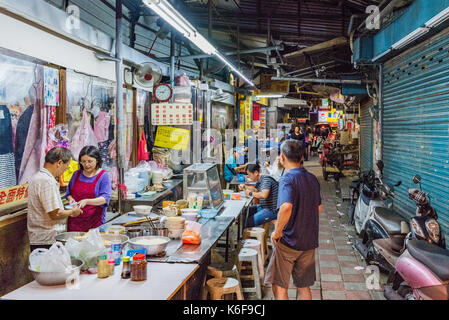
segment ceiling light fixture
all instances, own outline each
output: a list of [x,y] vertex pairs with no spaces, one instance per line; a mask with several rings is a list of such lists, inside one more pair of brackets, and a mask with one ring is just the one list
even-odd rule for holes
[[257,95],[255,96],[256,100],[260,100],[262,98],[269,98],[267,99],[274,98],[281,98],[284,96],[281,94],[277,94],[279,95],[274,94],[272,95]]
[[143,0],[144,4],[151,8],[155,12],[163,19],[184,36],[188,39],[206,54],[210,55],[214,55],[222,61],[232,70],[252,86],[255,87],[254,83],[246,77],[225,58],[220,54],[217,49],[192,26],[167,0]]
[[425,23],[425,26],[429,28],[432,28],[437,26],[449,18],[449,7],[448,7],[442,11],[438,14],[429,20]]

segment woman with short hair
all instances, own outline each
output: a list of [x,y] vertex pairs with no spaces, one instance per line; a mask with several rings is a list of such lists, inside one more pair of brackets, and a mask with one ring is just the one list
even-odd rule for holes
[[66,197],[71,204],[76,202],[78,207],[83,211],[81,215],[77,217],[68,219],[68,224],[67,231],[71,232],[74,231],[87,232],[89,229],[96,228],[105,223],[105,216],[106,212],[112,192],[111,187],[111,180],[108,173],[102,169],[102,160],[99,149],[94,146],[86,146],[80,151],[79,158],[79,169],[74,173],[68,186]]

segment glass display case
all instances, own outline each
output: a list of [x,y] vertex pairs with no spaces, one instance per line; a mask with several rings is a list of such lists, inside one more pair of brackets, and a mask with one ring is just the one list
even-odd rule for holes
[[184,169],[183,174],[184,179],[183,184],[183,191],[184,199],[188,200],[191,197],[196,196],[194,197],[202,196],[204,197],[203,208],[207,208],[220,209],[224,202],[224,198],[217,166],[216,164],[198,163],[199,164],[194,164]]

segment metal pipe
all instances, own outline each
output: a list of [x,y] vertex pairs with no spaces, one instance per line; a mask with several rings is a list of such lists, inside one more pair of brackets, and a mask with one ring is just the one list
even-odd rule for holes
[[[122,31],[122,19],[123,15],[122,10],[122,0],[116,0],[116,39],[115,48],[116,68],[116,118],[117,148],[119,177],[119,185],[124,185],[125,154],[125,150],[126,143],[125,139],[126,135],[124,126],[123,93],[123,75],[122,68],[123,70],[122,49],[123,38]],[[121,215],[122,212],[122,192],[119,188],[118,201],[118,210]]]
[[352,29],[355,18],[358,18],[363,17],[359,14],[353,14],[350,19],[350,22],[348,28],[347,35],[350,36]]
[[371,80],[349,80],[329,79],[325,79],[305,78],[285,77],[272,77],[271,80],[285,81],[302,82],[324,83],[345,84],[357,84],[368,83],[372,83],[375,81]]
[[[244,54],[257,53],[276,50],[276,49],[281,50],[283,50],[283,46],[273,46],[269,47],[259,48],[254,49],[240,50],[240,54]],[[213,57],[214,55],[203,54],[199,54],[197,55],[181,56],[177,56],[174,58],[181,59],[199,59]],[[238,53],[238,51],[232,51],[234,52],[229,52],[223,53],[223,55],[230,56],[239,54]],[[156,60],[163,61],[168,59],[166,58],[161,58]]]
[[170,80],[172,88],[174,87],[175,81],[174,77],[175,71],[175,37],[174,30],[172,27],[171,32],[170,51]]

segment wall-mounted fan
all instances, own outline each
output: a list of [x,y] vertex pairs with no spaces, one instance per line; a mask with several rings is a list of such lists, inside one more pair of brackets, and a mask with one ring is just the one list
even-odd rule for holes
[[134,83],[143,88],[144,89],[150,89],[161,81],[162,77],[162,72],[160,68],[156,65],[149,63],[144,63],[138,68],[134,69]]

